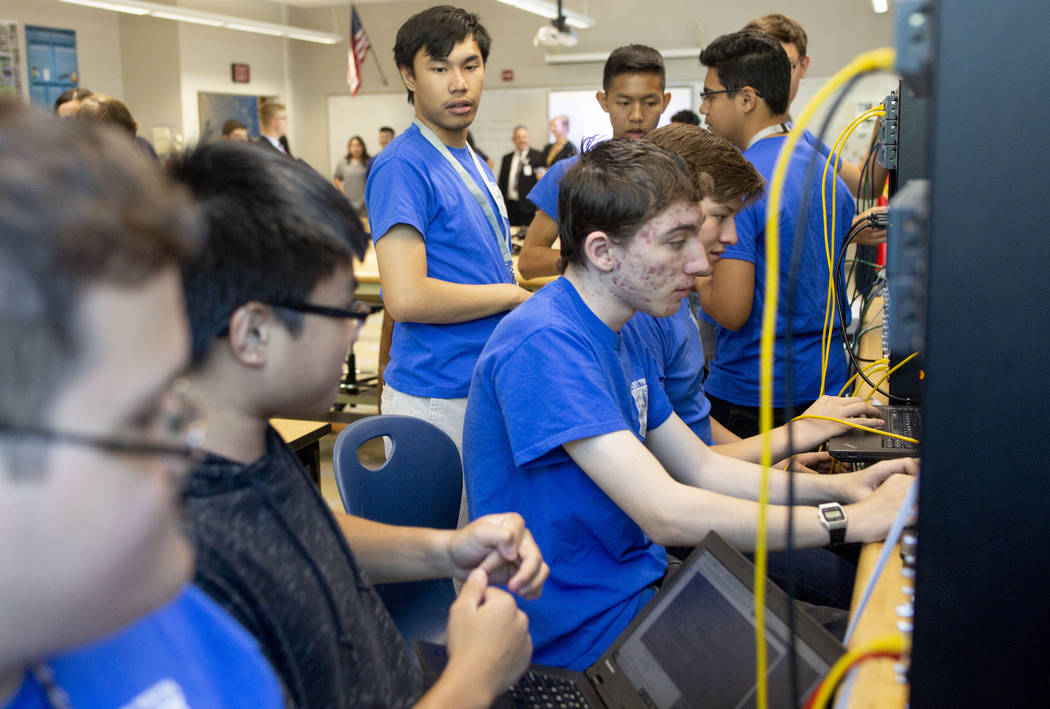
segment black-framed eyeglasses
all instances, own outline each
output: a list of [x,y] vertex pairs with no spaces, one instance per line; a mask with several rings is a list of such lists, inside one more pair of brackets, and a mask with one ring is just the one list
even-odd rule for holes
[[0,435],[7,434],[22,438],[84,446],[122,454],[161,456],[168,456],[198,462],[203,459],[205,452],[203,448],[205,438],[203,422],[195,421],[185,430],[184,445],[158,443],[150,441],[115,438],[28,426],[12,425],[0,422]]
[[309,303],[284,301],[280,302],[267,302],[269,306],[305,313],[343,319],[353,319],[362,324],[368,316],[372,314],[372,306],[363,301],[354,300],[347,309],[326,306],[322,306]]
[[708,101],[713,96],[720,94],[732,94],[740,91],[743,89],[721,89],[723,90],[706,91],[702,90],[699,94],[699,97],[702,103]]
[[202,461],[205,454],[206,428],[196,409],[188,399],[188,381],[181,378],[173,382],[165,404],[159,414],[157,421],[160,429],[159,436],[168,437],[171,442],[162,442],[143,438],[100,436],[92,434],[57,430],[31,425],[10,424],[0,420],[0,435],[8,435],[20,438],[84,446],[121,454],[160,456],[172,457],[194,462]]

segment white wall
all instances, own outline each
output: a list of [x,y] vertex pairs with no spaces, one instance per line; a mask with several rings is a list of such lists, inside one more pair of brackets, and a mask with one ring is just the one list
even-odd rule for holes
[[[76,32],[80,86],[93,91],[123,97],[122,65],[117,13],[61,3],[56,0],[1,0],[0,5],[0,19],[18,21],[22,26],[19,37],[24,65],[24,24],[32,24],[62,29],[70,29]],[[26,87],[28,80],[23,66],[22,84]]]
[[[739,29],[751,19],[772,12],[785,12],[801,22],[809,34],[810,76],[813,82],[830,76],[861,51],[892,44],[892,14],[874,15],[869,0],[793,0],[789,3],[747,0],[731,3],[708,0],[567,0],[566,8],[586,12],[598,21],[595,29],[579,31],[580,43],[568,53],[608,52],[627,43],[643,43],[660,49],[702,47],[719,35]],[[478,12],[494,40],[486,72],[486,89],[600,87],[602,64],[547,65],[543,56],[551,50],[532,47],[532,37],[544,19],[491,0],[475,0],[462,6]],[[346,80],[347,43],[325,46],[293,41],[290,48],[296,110],[292,118],[293,145],[306,160],[325,172],[329,158],[327,110],[329,95],[349,95]],[[374,49],[362,67],[362,87],[359,94],[403,93],[391,52],[398,27],[410,16],[435,3],[424,0],[399,0],[376,2],[357,0],[358,13]],[[348,35],[349,3],[333,7],[288,9],[289,24]],[[667,61],[668,83],[683,84],[703,80],[703,70],[695,57]],[[500,80],[502,69],[514,70],[513,83]],[[545,127],[530,126],[538,144]],[[383,86],[376,60],[389,81]],[[358,131],[348,126],[347,135]]]

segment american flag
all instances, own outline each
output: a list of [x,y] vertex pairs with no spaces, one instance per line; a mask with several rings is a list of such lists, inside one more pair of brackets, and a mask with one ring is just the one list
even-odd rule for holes
[[356,11],[356,6],[351,7],[351,19],[350,38],[348,56],[348,82],[352,95],[356,95],[361,85],[360,72],[360,64],[363,63],[371,46],[370,42]]

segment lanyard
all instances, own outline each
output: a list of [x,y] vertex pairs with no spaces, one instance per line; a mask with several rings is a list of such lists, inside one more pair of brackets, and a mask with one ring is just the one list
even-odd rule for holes
[[789,133],[791,129],[789,124],[783,123],[771,125],[759,131],[753,136],[748,145],[748,149],[760,140],[771,136]]
[[509,223],[505,203],[497,187],[487,178],[473,149],[467,143],[467,148],[473,160],[474,164],[488,191],[499,210],[501,219],[498,223],[490,203],[475,181],[432,130],[417,117],[413,122],[427,141],[438,150],[455,171],[483,211],[495,236],[505,263],[509,266],[511,262]]

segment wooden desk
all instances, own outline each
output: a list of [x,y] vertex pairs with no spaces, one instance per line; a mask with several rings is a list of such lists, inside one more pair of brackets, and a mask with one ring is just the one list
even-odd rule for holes
[[[851,650],[875,639],[898,631],[896,608],[909,600],[902,588],[906,585],[913,586],[913,581],[902,578],[902,563],[897,549],[891,555],[860,619],[849,644]],[[894,667],[896,660],[888,659],[868,660],[858,668],[847,706],[851,709],[904,709],[908,700],[908,686],[896,683]],[[851,608],[855,612],[876,562],[883,549],[883,543],[866,544],[860,555]],[[871,360],[882,357],[882,332],[878,328],[866,334],[861,340],[860,357]],[[866,322],[861,327],[869,327],[882,323],[883,299],[878,297],[873,300]],[[863,396],[872,390],[862,381],[858,393]],[[883,374],[878,372],[872,379],[877,382]]]
[[306,467],[309,474],[316,484],[320,485],[320,439],[332,432],[331,424],[326,422],[274,418],[270,420],[270,424],[274,427],[284,440],[297,454]]

